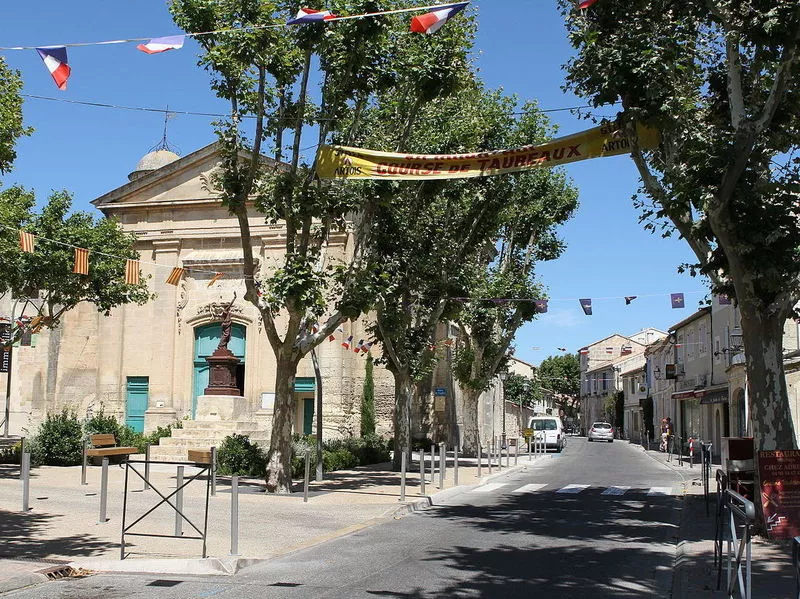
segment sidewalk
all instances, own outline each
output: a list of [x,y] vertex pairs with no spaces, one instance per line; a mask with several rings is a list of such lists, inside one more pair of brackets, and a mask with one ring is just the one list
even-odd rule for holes
[[[99,523],[101,467],[89,467],[86,486],[81,485],[81,467],[38,467],[30,472],[30,511],[22,513],[22,487],[18,467],[0,464],[0,593],[46,580],[45,570],[51,570],[49,578],[80,574],[80,569],[92,571],[145,572],[168,574],[232,574],[255,560],[266,559],[308,547],[426,507],[467,486],[480,484],[489,478],[485,455],[480,479],[476,460],[459,458],[458,487],[454,486],[453,455],[448,455],[444,488],[440,490],[438,469],[432,483],[428,453],[426,495],[421,494],[418,456],[416,452],[407,474],[405,501],[401,502],[400,475],[384,464],[328,473],[323,482],[310,482],[308,503],[304,503],[302,481],[296,481],[291,495],[265,495],[263,480],[239,478],[239,532],[238,555],[231,557],[231,489],[229,477],[218,477],[216,495],[209,498],[208,514],[207,559],[202,559],[202,540],[126,535],[126,560],[120,560],[125,468],[118,465],[109,466],[106,522]],[[127,527],[161,500],[155,489],[144,490],[143,480],[129,471],[126,518]],[[131,532],[166,535],[175,534],[176,512],[164,503],[133,528]],[[202,532],[207,480],[203,476],[184,488],[183,511]],[[176,465],[151,465],[150,481],[165,496],[176,489]],[[494,465],[491,476],[515,470],[513,454],[506,469],[504,457],[502,472]],[[182,536],[200,536],[187,521],[182,524]],[[521,454],[518,469],[536,460]],[[192,467],[185,467],[185,481],[200,471]],[[143,473],[143,464],[131,465]]]
[[[722,571],[720,581],[720,590],[716,590],[718,572],[714,562],[714,543],[716,523],[716,486],[715,473],[719,465],[712,464],[709,486],[709,504],[707,517],[702,478],[702,467],[699,463],[699,452],[695,456],[695,462],[692,466],[684,459],[682,465],[674,454],[669,462],[667,455],[655,450],[648,450],[638,447],[661,466],[670,468],[679,473],[684,482],[684,502],[677,545],[672,597],[676,599],[704,597],[727,597],[725,590],[727,582],[727,543],[723,543]],[[796,597],[795,581],[791,560],[791,543],[787,541],[772,541],[755,536],[752,542],[752,598],[757,599],[771,599]],[[736,586],[734,596],[739,596]]]

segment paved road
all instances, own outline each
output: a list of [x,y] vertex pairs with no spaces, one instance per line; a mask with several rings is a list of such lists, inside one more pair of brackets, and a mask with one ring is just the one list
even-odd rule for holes
[[509,597],[516,596],[633,598],[669,596],[682,491],[680,476],[626,443],[591,443],[573,437],[565,451],[451,498],[443,505],[361,531],[355,534],[246,569],[232,578],[210,578],[134,576],[95,576],[84,579],[59,581],[7,595],[13,597],[105,598],[126,597],[188,598],[193,597],[313,597],[350,598]]

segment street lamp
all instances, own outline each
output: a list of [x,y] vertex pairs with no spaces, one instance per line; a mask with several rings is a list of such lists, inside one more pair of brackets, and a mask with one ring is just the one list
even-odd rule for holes
[[653,372],[655,380],[661,380],[662,376],[662,372],[661,371],[660,366],[656,366]]

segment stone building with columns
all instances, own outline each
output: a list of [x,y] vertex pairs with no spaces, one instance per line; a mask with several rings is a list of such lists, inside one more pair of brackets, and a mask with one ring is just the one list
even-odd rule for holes
[[[157,298],[144,305],[122,305],[106,316],[89,304],[82,304],[64,315],[60,328],[42,331],[14,349],[14,359],[11,370],[10,433],[32,435],[47,413],[69,407],[82,418],[101,409],[137,430],[147,431],[183,419],[185,428],[163,442],[160,457],[178,458],[184,455],[186,446],[209,446],[233,431],[248,434],[256,441],[265,442],[270,434],[275,382],[275,360],[257,310],[243,299],[242,256],[238,223],[205,184],[221,158],[215,143],[182,157],[163,149],[145,155],[123,185],[92,201],[93,205],[106,216],[118,219],[124,230],[136,234],[142,274]],[[326,438],[359,434],[361,396],[365,370],[365,354],[341,347],[342,337],[366,338],[365,321],[345,322],[344,333],[318,347],[323,393],[323,434]],[[239,299],[233,304],[230,349],[240,360],[235,379],[242,398],[230,412],[230,406],[205,405],[201,399],[208,382],[207,358],[219,344],[221,311],[236,292]],[[285,236],[283,225],[268,223],[253,209],[250,220],[253,248],[261,272],[268,272],[282,263]],[[296,404],[294,431],[309,434],[315,429],[315,377],[310,358],[301,363],[294,384]],[[374,372],[378,433],[391,434],[393,379],[389,372],[377,367]],[[327,245],[331,260],[347,255],[354,240],[344,232]],[[165,282],[174,266],[187,270],[177,287]],[[10,313],[12,299],[0,301],[0,312]],[[224,273],[223,277],[209,286],[214,273]],[[0,374],[0,384],[5,388],[8,375]]]

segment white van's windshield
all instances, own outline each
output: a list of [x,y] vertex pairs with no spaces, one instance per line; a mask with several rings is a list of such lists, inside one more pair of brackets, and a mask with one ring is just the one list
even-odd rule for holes
[[557,422],[553,419],[545,419],[541,420],[533,420],[531,428],[538,431],[545,430],[557,430]]

